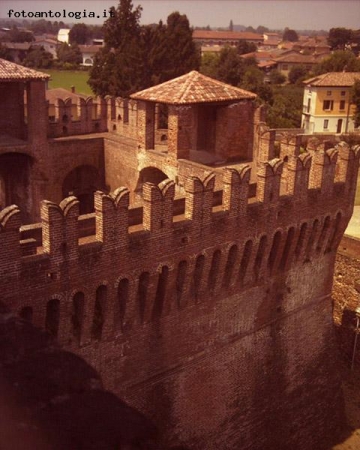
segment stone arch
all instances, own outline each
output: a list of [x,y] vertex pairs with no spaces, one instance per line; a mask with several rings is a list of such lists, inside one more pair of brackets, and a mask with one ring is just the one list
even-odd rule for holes
[[103,185],[99,171],[96,167],[89,165],[82,165],[74,168],[66,175],[62,184],[62,194],[63,198],[73,195],[77,197],[80,203],[79,206],[80,214],[86,214],[94,211],[94,192],[97,190],[103,190]]
[[147,182],[153,183],[153,184],[157,185],[166,179],[168,179],[168,177],[164,172],[157,168],[152,166],[149,166],[144,168],[140,171],[136,188],[136,191],[141,193],[143,184]]
[[5,153],[0,155],[0,208],[16,204],[19,208],[21,212],[21,217],[22,223],[29,223],[31,220],[31,201],[32,197],[31,190],[31,177],[34,160],[28,155],[21,153]]

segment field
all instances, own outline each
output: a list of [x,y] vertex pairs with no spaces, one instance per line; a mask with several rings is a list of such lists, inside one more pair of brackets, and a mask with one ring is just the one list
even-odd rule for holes
[[90,87],[87,83],[89,76],[88,71],[64,71],[54,70],[48,69],[50,70],[41,70],[47,73],[52,76],[49,82],[49,89],[61,87],[70,90],[71,86],[75,86],[75,89],[77,93],[85,94],[89,96],[93,94]]

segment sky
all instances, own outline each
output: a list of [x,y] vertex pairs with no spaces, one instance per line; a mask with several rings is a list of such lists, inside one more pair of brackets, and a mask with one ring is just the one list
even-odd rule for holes
[[[192,26],[228,27],[231,19],[234,24],[256,27],[262,25],[272,29],[283,29],[287,27],[299,30],[328,30],[334,27],[342,27],[356,29],[360,29],[360,0],[133,0],[134,5],[141,4],[143,9],[141,19],[142,24],[156,23],[160,20],[166,21],[167,16],[174,11],[186,14]],[[70,15],[77,11],[82,16],[78,19],[61,17],[57,19],[48,18],[47,20],[62,20],[66,23],[102,23],[104,11],[111,6],[117,6],[119,0],[0,0],[0,18],[4,18],[25,12],[25,14],[50,11],[54,14],[66,14]],[[100,18],[91,19],[84,16],[84,11],[87,16],[91,11]]]

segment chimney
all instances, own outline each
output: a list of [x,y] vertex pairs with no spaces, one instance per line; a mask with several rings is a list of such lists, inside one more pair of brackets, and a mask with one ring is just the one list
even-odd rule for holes
[[75,93],[75,86],[71,86],[71,92],[74,93]]

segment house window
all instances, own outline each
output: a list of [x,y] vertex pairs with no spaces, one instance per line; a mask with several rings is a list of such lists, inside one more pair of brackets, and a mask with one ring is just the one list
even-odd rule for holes
[[327,130],[328,128],[329,120],[327,119],[324,120],[324,125],[323,126],[324,130]]
[[341,91],[341,96],[345,96],[346,95],[346,91]]
[[311,99],[308,99],[307,108],[307,113],[311,112],[310,111],[311,103]]
[[342,110],[340,111],[345,110],[345,100],[341,100],[340,103],[340,108],[338,109]]
[[334,104],[333,100],[326,100],[324,101],[323,102],[323,110],[326,111],[332,111],[333,109],[333,104]]
[[325,95],[330,96],[332,95],[332,91],[327,91],[327,94]]

